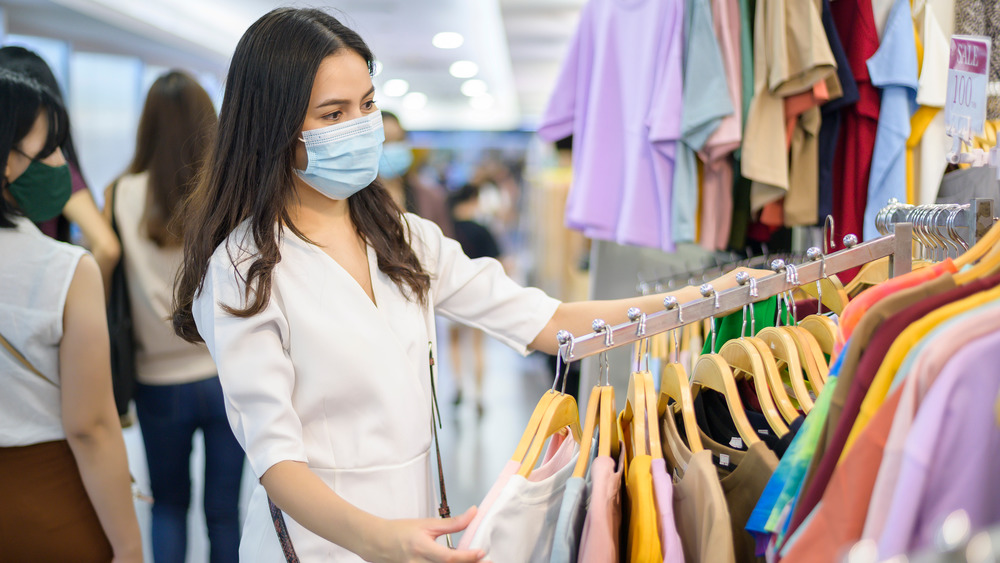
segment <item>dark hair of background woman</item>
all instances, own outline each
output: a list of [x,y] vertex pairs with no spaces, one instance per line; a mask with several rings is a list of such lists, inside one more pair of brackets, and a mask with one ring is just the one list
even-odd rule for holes
[[194,78],[182,72],[172,71],[159,77],[149,89],[139,123],[136,142],[136,152],[128,170],[130,174],[148,173],[148,191],[142,222],[148,237],[160,247],[175,246],[182,243],[183,225],[182,203],[194,190],[197,180],[197,173],[204,161],[217,123],[217,117],[210,97]]
[[[20,142],[27,136],[42,111],[47,115],[49,129],[45,147],[36,155],[25,155],[35,159],[43,159],[49,156],[63,143],[68,130],[68,123],[65,112],[60,102],[46,89],[32,79],[24,75],[0,68],[0,116],[0,169],[5,169],[11,152],[19,147]],[[4,195],[8,184],[6,177],[0,176],[0,228],[14,228],[13,217],[19,213]]]
[[[217,137],[197,188],[185,207],[186,222],[184,262],[175,289],[174,329],[179,336],[193,342],[201,341],[190,309],[196,296],[201,290],[213,251],[243,222],[249,220],[250,233],[257,251],[245,277],[245,309],[224,303],[223,310],[240,317],[250,317],[262,311],[269,301],[274,267],[281,260],[278,243],[285,227],[304,240],[308,240],[290,219],[287,209],[295,196],[293,173],[296,146],[307,111],[311,90],[319,66],[325,58],[346,48],[365,59],[371,73],[375,58],[360,36],[330,15],[318,10],[282,8],[269,12],[251,25],[236,47],[228,72]],[[409,244],[400,211],[384,188],[376,182],[349,198],[349,212],[356,230],[376,252],[379,269],[420,303],[425,301],[431,281]]]
[[[25,75],[36,81],[56,99],[61,107],[65,109],[65,104],[59,84],[47,63],[35,52],[20,46],[5,46],[0,49],[0,68],[5,68]],[[66,122],[65,135],[60,147],[68,163],[82,176],[82,171],[75,148],[67,115]],[[69,222],[60,214],[56,229],[57,239],[65,242],[69,242]]]

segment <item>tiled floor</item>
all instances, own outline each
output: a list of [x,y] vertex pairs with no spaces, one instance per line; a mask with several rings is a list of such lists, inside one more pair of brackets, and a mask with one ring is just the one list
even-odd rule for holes
[[[465,379],[469,383],[464,402],[456,406],[452,403],[455,387],[448,348],[446,322],[439,323],[440,402],[444,427],[440,434],[449,502],[453,514],[458,515],[471,505],[479,503],[512,453],[538,399],[552,382],[545,359],[536,356],[522,357],[503,345],[491,339],[485,339],[487,361],[483,387],[484,411],[481,417],[477,414],[469,373]],[[200,477],[203,465],[201,437],[196,435],[192,469],[193,489],[189,525],[188,563],[207,562],[207,541],[201,509],[203,481]],[[124,431],[133,476],[144,490],[148,491],[148,479],[141,437],[137,426]],[[153,561],[148,550],[149,504],[136,503],[147,549],[147,560]],[[245,507],[254,478],[245,466],[242,498]],[[471,357],[463,365],[471,365]]]

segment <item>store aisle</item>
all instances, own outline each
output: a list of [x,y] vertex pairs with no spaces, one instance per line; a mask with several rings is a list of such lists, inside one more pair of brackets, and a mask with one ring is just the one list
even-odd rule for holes
[[[495,340],[485,338],[486,366],[483,385],[484,411],[481,418],[477,415],[473,393],[471,373],[466,375],[468,385],[464,401],[457,406],[452,403],[456,388],[450,363],[447,334],[447,320],[439,322],[439,395],[444,427],[441,432],[442,448],[449,502],[454,514],[459,514],[471,505],[479,503],[512,453],[539,397],[552,383],[544,357],[535,355],[524,358]],[[204,484],[202,477],[204,461],[202,440],[199,433],[195,438],[192,460],[192,494],[189,520],[188,563],[206,563],[208,548],[203,514],[201,510]],[[149,491],[145,454],[139,429],[137,424],[124,432],[132,475],[145,493]],[[137,501],[137,510],[148,561],[153,561],[149,550],[150,505]],[[249,498],[254,477],[245,463],[241,497],[241,515]],[[471,366],[471,357],[464,365]]]

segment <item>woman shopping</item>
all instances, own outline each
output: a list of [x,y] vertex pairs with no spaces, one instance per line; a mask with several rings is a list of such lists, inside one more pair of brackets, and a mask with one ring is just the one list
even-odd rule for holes
[[7,561],[141,562],[141,538],[131,495],[125,447],[112,394],[108,338],[101,276],[96,261],[83,249],[46,238],[28,218],[26,209],[61,209],[71,195],[70,172],[59,148],[66,134],[66,116],[59,101],[47,90],[29,78],[0,68],[0,160],[4,166],[0,190],[0,374],[0,559]]
[[174,279],[184,257],[179,223],[182,200],[189,195],[218,119],[208,94],[190,75],[172,71],[158,78],[150,88],[139,122],[135,154],[128,171],[105,191],[105,215],[114,220],[121,238],[124,264],[137,344],[137,372],[136,409],[144,442],[153,499],[152,516],[152,551],[156,563],[184,562],[187,551],[188,512],[191,495],[191,449],[195,431],[201,429],[205,444],[204,509],[212,563],[238,561],[239,531],[238,502],[244,455],[228,424],[215,365],[206,347],[183,341],[174,334],[169,319]]
[[[586,334],[594,317],[622,323],[629,305],[651,312],[661,308],[663,295],[615,301],[562,304],[536,289],[518,287],[493,259],[471,260],[432,223],[401,211],[376,180],[384,136],[371,79],[374,56],[362,39],[334,18],[319,10],[277,9],[260,18],[243,34],[231,61],[216,141],[186,217],[184,264],[177,288],[174,321],[178,334],[194,342],[204,339],[217,365],[230,422],[260,483],[251,499],[241,541],[241,561],[292,561],[292,550],[300,561],[480,561],[482,551],[451,551],[434,539],[465,528],[475,510],[444,520],[432,517],[436,494],[431,475],[431,358],[434,348],[434,313],[480,329],[523,353],[536,349],[555,354],[558,328]],[[681,302],[700,298],[696,288],[675,292]],[[715,282],[719,290],[736,285],[732,274]]]

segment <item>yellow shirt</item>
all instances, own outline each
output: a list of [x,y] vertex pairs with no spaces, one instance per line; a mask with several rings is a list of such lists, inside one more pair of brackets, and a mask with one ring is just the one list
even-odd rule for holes
[[623,520],[628,522],[627,548],[629,555],[628,562],[633,563],[663,563],[651,469],[652,456],[646,455],[635,456],[631,448],[631,425],[622,422],[624,413],[620,413],[617,420],[625,449],[626,464],[624,470],[628,501],[626,514],[623,514]]
[[857,438],[882,404],[887,396],[895,375],[911,348],[939,324],[959,314],[994,300],[1000,298],[1000,287],[980,292],[945,306],[932,312],[906,328],[893,343],[881,365],[863,401],[857,418],[853,426],[840,458],[841,463]]

